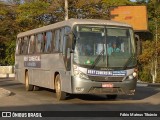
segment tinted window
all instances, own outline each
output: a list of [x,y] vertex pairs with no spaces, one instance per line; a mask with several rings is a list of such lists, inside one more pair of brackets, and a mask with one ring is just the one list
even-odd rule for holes
[[43,38],[41,44],[41,53],[44,53],[45,51],[46,39],[46,33],[43,33]]
[[52,32],[50,31],[46,33],[46,38],[45,51],[47,53],[51,52],[51,46],[52,36]]
[[55,50],[55,31],[52,31],[52,35],[51,46],[51,51],[54,52]]
[[35,38],[34,40],[35,36],[34,35],[30,37],[29,46],[29,53],[31,54],[35,52]]
[[39,53],[42,51],[42,47],[43,35],[41,33],[37,35],[36,44],[36,52]]
[[68,36],[64,35],[70,33],[70,27],[65,27],[64,29],[63,42],[63,54],[66,54],[67,50],[67,37]]
[[63,42],[65,31],[65,29],[63,28],[61,29],[60,40],[60,52],[62,52],[63,48]]
[[59,47],[60,37],[60,30],[56,30],[55,33],[55,51],[59,51]]
[[21,40],[21,48],[20,53],[23,54],[27,54],[28,52],[28,37],[23,37],[25,38]]
[[16,54],[20,54],[21,46],[21,39],[20,37],[17,41],[16,46]]

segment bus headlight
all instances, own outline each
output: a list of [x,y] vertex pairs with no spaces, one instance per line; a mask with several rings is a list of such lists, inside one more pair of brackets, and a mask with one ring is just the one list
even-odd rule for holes
[[73,65],[73,75],[83,79],[89,79],[87,75],[79,70],[78,67],[79,66]]
[[133,75],[129,75],[128,77],[131,81],[133,79]]
[[133,77],[136,77],[137,75],[137,73],[135,72],[133,72]]
[[128,79],[131,80],[135,78],[136,76],[137,78],[137,74],[138,73],[134,72],[132,74],[128,76]]

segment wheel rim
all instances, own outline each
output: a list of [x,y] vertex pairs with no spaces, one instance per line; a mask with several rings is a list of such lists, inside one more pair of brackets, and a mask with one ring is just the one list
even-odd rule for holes
[[25,88],[28,88],[29,82],[28,78],[28,74],[26,74],[26,81],[24,82],[26,82],[25,86],[27,87]]
[[61,88],[59,78],[56,80],[56,92],[58,98],[60,96]]

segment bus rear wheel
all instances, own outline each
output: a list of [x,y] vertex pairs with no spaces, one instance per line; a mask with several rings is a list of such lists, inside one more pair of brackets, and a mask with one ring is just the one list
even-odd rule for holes
[[26,91],[32,91],[34,87],[33,85],[29,84],[29,77],[28,72],[26,72],[25,79],[25,87]]
[[56,76],[55,83],[56,97],[58,101],[63,100],[67,99],[66,98],[66,94],[67,96],[66,92],[63,92],[61,88],[61,84],[60,75],[59,74]]
[[40,87],[39,86],[35,86],[35,84],[33,90],[35,91],[39,91],[40,89]]
[[107,99],[113,100],[117,98],[118,95],[106,95],[107,97]]

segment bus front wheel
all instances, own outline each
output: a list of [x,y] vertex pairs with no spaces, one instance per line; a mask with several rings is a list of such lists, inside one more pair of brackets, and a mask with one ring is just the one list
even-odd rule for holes
[[25,79],[25,85],[26,91],[32,91],[34,87],[33,85],[29,84],[29,77],[28,72],[26,72]]
[[55,83],[56,97],[58,101],[63,100],[67,99],[66,98],[66,92],[63,92],[61,88],[61,84],[60,75],[59,74],[56,76]]

